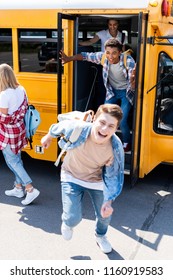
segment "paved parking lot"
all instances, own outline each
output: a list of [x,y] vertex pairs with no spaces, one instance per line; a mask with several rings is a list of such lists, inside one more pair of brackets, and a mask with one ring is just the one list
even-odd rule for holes
[[173,225],[172,221],[173,213],[173,167],[164,165],[159,167],[145,178],[139,180],[135,187],[131,188],[129,182],[129,176],[125,177],[125,182],[123,192],[117,199],[114,204],[114,212],[111,224],[107,235],[113,247],[113,251],[107,255],[102,253],[95,242],[94,235],[95,218],[92,206],[88,196],[84,196],[83,220],[77,228],[75,228],[72,240],[68,241],[63,240],[60,233],[61,215],[62,208],[61,203],[61,196],[58,171],[53,163],[34,160],[24,156],[24,162],[26,167],[33,179],[34,185],[42,192],[37,200],[32,204],[24,208],[19,199],[4,196],[5,189],[12,188],[13,176],[6,166],[1,155],[0,160],[1,164],[0,182],[1,180],[0,199],[0,230],[1,234],[0,243],[0,260],[108,260],[173,260]]

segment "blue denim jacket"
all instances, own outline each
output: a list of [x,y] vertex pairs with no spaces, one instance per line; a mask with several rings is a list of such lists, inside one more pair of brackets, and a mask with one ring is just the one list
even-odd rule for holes
[[[120,139],[114,134],[112,137],[112,144],[114,156],[114,162],[109,166],[103,166],[102,177],[105,185],[103,190],[104,196],[104,202],[109,200],[113,200],[121,193],[123,185],[124,179],[124,153],[122,145]],[[49,133],[53,138],[62,137],[61,138],[58,143],[60,148],[62,149],[66,148],[67,142],[72,132],[76,126],[82,127],[82,131],[79,137],[76,142],[70,144],[67,148],[67,150],[73,149],[77,147],[86,141],[91,131],[92,123],[76,120],[65,120],[50,126]],[[66,140],[65,141],[63,137],[60,136],[64,135]]]

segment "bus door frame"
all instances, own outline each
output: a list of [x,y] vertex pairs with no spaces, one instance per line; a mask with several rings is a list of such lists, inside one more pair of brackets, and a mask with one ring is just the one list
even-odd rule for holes
[[[61,13],[58,13],[57,16],[58,17],[57,21],[58,25],[57,28],[58,33],[57,40],[57,79],[58,83],[57,90],[58,111],[57,113],[60,114],[62,113],[62,68],[63,68],[61,59],[60,58],[60,52],[62,49],[62,19],[74,21],[74,35],[73,46],[74,52],[76,52],[78,41],[78,35],[77,37],[78,31],[78,17],[74,15],[65,14]],[[75,84],[73,84],[74,89],[75,88]],[[74,93],[74,90],[73,91]]]
[[145,59],[146,48],[147,38],[147,27],[148,15],[141,12],[140,11],[138,18],[138,40],[137,47],[136,68],[136,82],[135,93],[133,113],[132,137],[132,144],[131,163],[130,176],[131,186],[134,186],[139,177],[140,152],[141,135],[142,113],[143,92],[144,82]]

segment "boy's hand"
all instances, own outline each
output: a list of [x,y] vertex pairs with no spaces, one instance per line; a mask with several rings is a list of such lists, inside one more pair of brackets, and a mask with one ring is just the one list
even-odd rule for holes
[[62,65],[64,65],[64,64],[69,62],[70,61],[68,56],[65,54],[63,50],[61,50],[60,53],[60,58],[62,62]]
[[46,134],[43,138],[42,136],[41,142],[42,146],[47,149],[50,145],[52,140],[52,136],[51,138],[50,134]]
[[135,84],[136,70],[136,63],[132,71],[132,73],[130,79],[131,88],[134,90],[135,88]]
[[106,218],[112,215],[113,211],[113,209],[111,205],[112,202],[110,201],[105,202],[102,206],[101,211],[101,216],[104,218]]

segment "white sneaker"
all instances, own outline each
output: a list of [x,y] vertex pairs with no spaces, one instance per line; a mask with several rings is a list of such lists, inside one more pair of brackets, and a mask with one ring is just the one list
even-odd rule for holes
[[63,222],[61,226],[61,231],[62,235],[65,240],[70,240],[72,237],[73,233],[73,229],[72,228],[68,226]]
[[7,196],[13,196],[19,198],[20,198],[24,197],[24,193],[22,188],[17,188],[15,187],[11,190],[6,190],[5,193]]
[[25,199],[20,202],[24,205],[28,205],[39,196],[40,192],[39,190],[38,192],[38,190],[34,188],[32,192],[27,192],[26,197]]
[[105,235],[101,237],[96,236],[96,241],[98,245],[103,253],[110,253],[112,251],[112,247],[110,243],[108,241]]

